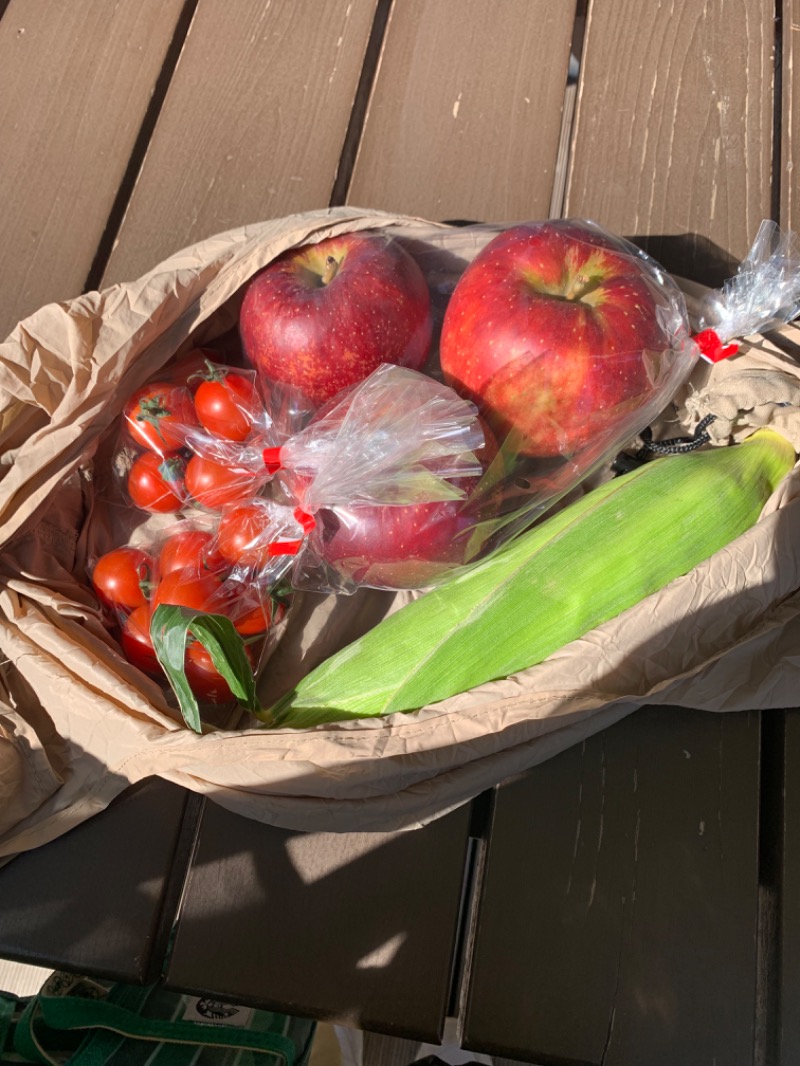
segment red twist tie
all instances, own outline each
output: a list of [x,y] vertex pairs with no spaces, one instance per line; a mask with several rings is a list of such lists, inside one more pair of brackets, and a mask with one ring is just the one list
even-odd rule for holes
[[269,557],[295,555],[298,553],[302,544],[302,539],[290,541],[274,542],[268,545],[267,553]]
[[712,329],[706,329],[695,335],[693,339],[700,349],[701,357],[713,364],[721,361],[737,353],[739,349],[738,343],[733,342],[725,346],[718,334]]
[[294,509],[293,516],[298,523],[303,528],[304,534],[308,534],[316,527],[316,519],[310,514],[298,507]]
[[293,510],[293,516],[303,530],[303,537],[295,540],[280,541],[269,544],[267,554],[271,557],[279,556],[296,555],[302,546],[304,537],[314,529],[316,525],[315,517],[298,507]]
[[263,450],[262,456],[265,466],[269,474],[274,474],[282,468],[281,453],[281,446],[276,447],[268,447]]

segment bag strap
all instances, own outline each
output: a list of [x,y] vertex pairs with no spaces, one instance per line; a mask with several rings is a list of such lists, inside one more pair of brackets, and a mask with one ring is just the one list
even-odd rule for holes
[[54,1060],[46,1053],[37,1040],[33,1031],[33,1021],[38,997],[34,996],[27,1001],[13,1031],[13,1050],[28,1062],[53,1066]]
[[[196,1047],[211,1046],[273,1054],[285,1066],[293,1066],[296,1052],[294,1042],[283,1034],[256,1032],[193,1022],[147,1018],[138,1013],[153,987],[116,986],[117,1002],[69,996],[59,997],[37,996],[28,1004],[15,1031],[15,1050],[34,1062],[52,1066],[55,1062],[42,1047],[36,1036],[36,1027],[43,1025],[56,1031],[101,1030],[118,1038]],[[70,1060],[70,1066],[95,1066],[104,1060],[92,1053],[90,1040]]]

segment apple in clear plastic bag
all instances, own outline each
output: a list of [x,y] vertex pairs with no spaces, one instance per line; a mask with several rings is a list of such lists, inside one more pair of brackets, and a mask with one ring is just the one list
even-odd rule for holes
[[[309,546],[314,554],[341,579],[341,587],[364,586],[398,590],[424,588],[451,570],[470,561],[473,548],[472,533],[481,516],[471,501],[483,475],[471,475],[452,479],[452,485],[463,493],[463,498],[400,505],[359,503],[320,510],[316,513],[316,527],[311,536]],[[484,433],[484,446],[476,450],[475,455],[485,473],[497,453],[497,443],[485,422],[479,420]]]
[[[320,511],[317,516],[321,559],[341,577],[343,583],[390,589],[414,589],[428,586],[444,573],[466,561],[468,532],[473,522],[462,500],[396,506],[363,504]],[[479,478],[469,478],[460,486],[468,493],[478,484]]]
[[663,369],[686,326],[683,300],[674,282],[648,256],[590,223],[568,220],[519,224],[497,235],[475,258],[458,281],[445,313],[440,344],[441,362],[445,382],[475,402],[501,442],[511,433],[520,454],[543,457],[569,456],[615,428],[652,397]]
[[432,333],[430,295],[425,278],[415,260],[396,240],[376,232],[353,232],[289,250],[256,275],[247,286],[240,313],[240,334],[247,359],[268,383],[280,383],[300,391],[316,408],[348,386],[363,380],[383,362],[420,369],[427,359]]

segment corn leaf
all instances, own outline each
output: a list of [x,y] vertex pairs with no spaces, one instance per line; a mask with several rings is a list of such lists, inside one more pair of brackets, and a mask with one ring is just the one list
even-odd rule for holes
[[192,637],[206,648],[216,668],[228,684],[235,699],[256,714],[260,711],[252,668],[246,654],[242,639],[230,618],[173,605],[162,604],[152,613],[151,634],[155,651],[178,701],[179,707],[187,725],[197,733],[203,732],[198,702],[187,680],[185,669],[185,654],[188,638]]

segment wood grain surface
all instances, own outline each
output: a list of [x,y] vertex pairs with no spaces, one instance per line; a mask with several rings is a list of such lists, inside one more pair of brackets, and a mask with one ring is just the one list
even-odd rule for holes
[[527,777],[498,791],[478,916],[465,1025],[465,1047],[542,1063],[669,1066],[679,1063],[752,1063],[756,973],[759,765],[758,714],[714,715],[667,707],[640,710],[611,728],[533,770]]
[[0,243],[0,339],[4,339],[18,321],[46,303],[78,296],[83,289],[180,14],[184,0],[121,0],[115,3],[80,0],[62,4],[41,0],[11,0],[0,21]]
[[170,254],[198,240],[243,224],[329,205],[375,11],[376,0],[296,0],[292,3],[240,0],[233,9],[227,0],[200,1],[103,280],[104,284],[135,278]]
[[348,196],[348,203],[408,213],[432,219],[512,220],[547,217],[553,187],[575,7],[574,0],[506,0],[500,9],[481,0],[462,0],[458,3],[405,0],[393,5]]
[[249,1002],[290,1013],[337,1021],[395,1035],[439,1043],[447,1007],[468,841],[469,809],[465,806],[417,831],[394,833],[299,834],[248,820],[207,801],[166,978],[172,987],[203,992],[213,991],[234,1002]]
[[707,280],[743,257],[763,220],[771,216],[774,22],[775,0],[725,0],[712,4],[678,0],[642,6],[639,0],[598,0],[589,6],[566,202],[566,214],[590,217],[622,235],[645,238],[648,250],[668,268]]
[[134,983],[155,979],[159,973],[170,926],[162,924],[162,910],[170,911],[176,904],[172,874],[182,883],[182,834],[188,794],[176,786],[154,779],[126,792],[106,810],[43,847],[25,852],[0,869],[0,956],[43,966],[96,974]]
[[780,223],[785,227],[797,231],[800,227],[800,199],[798,195],[798,181],[800,177],[800,0],[783,0],[781,31],[782,86],[781,139],[780,171],[778,175],[780,194]]

